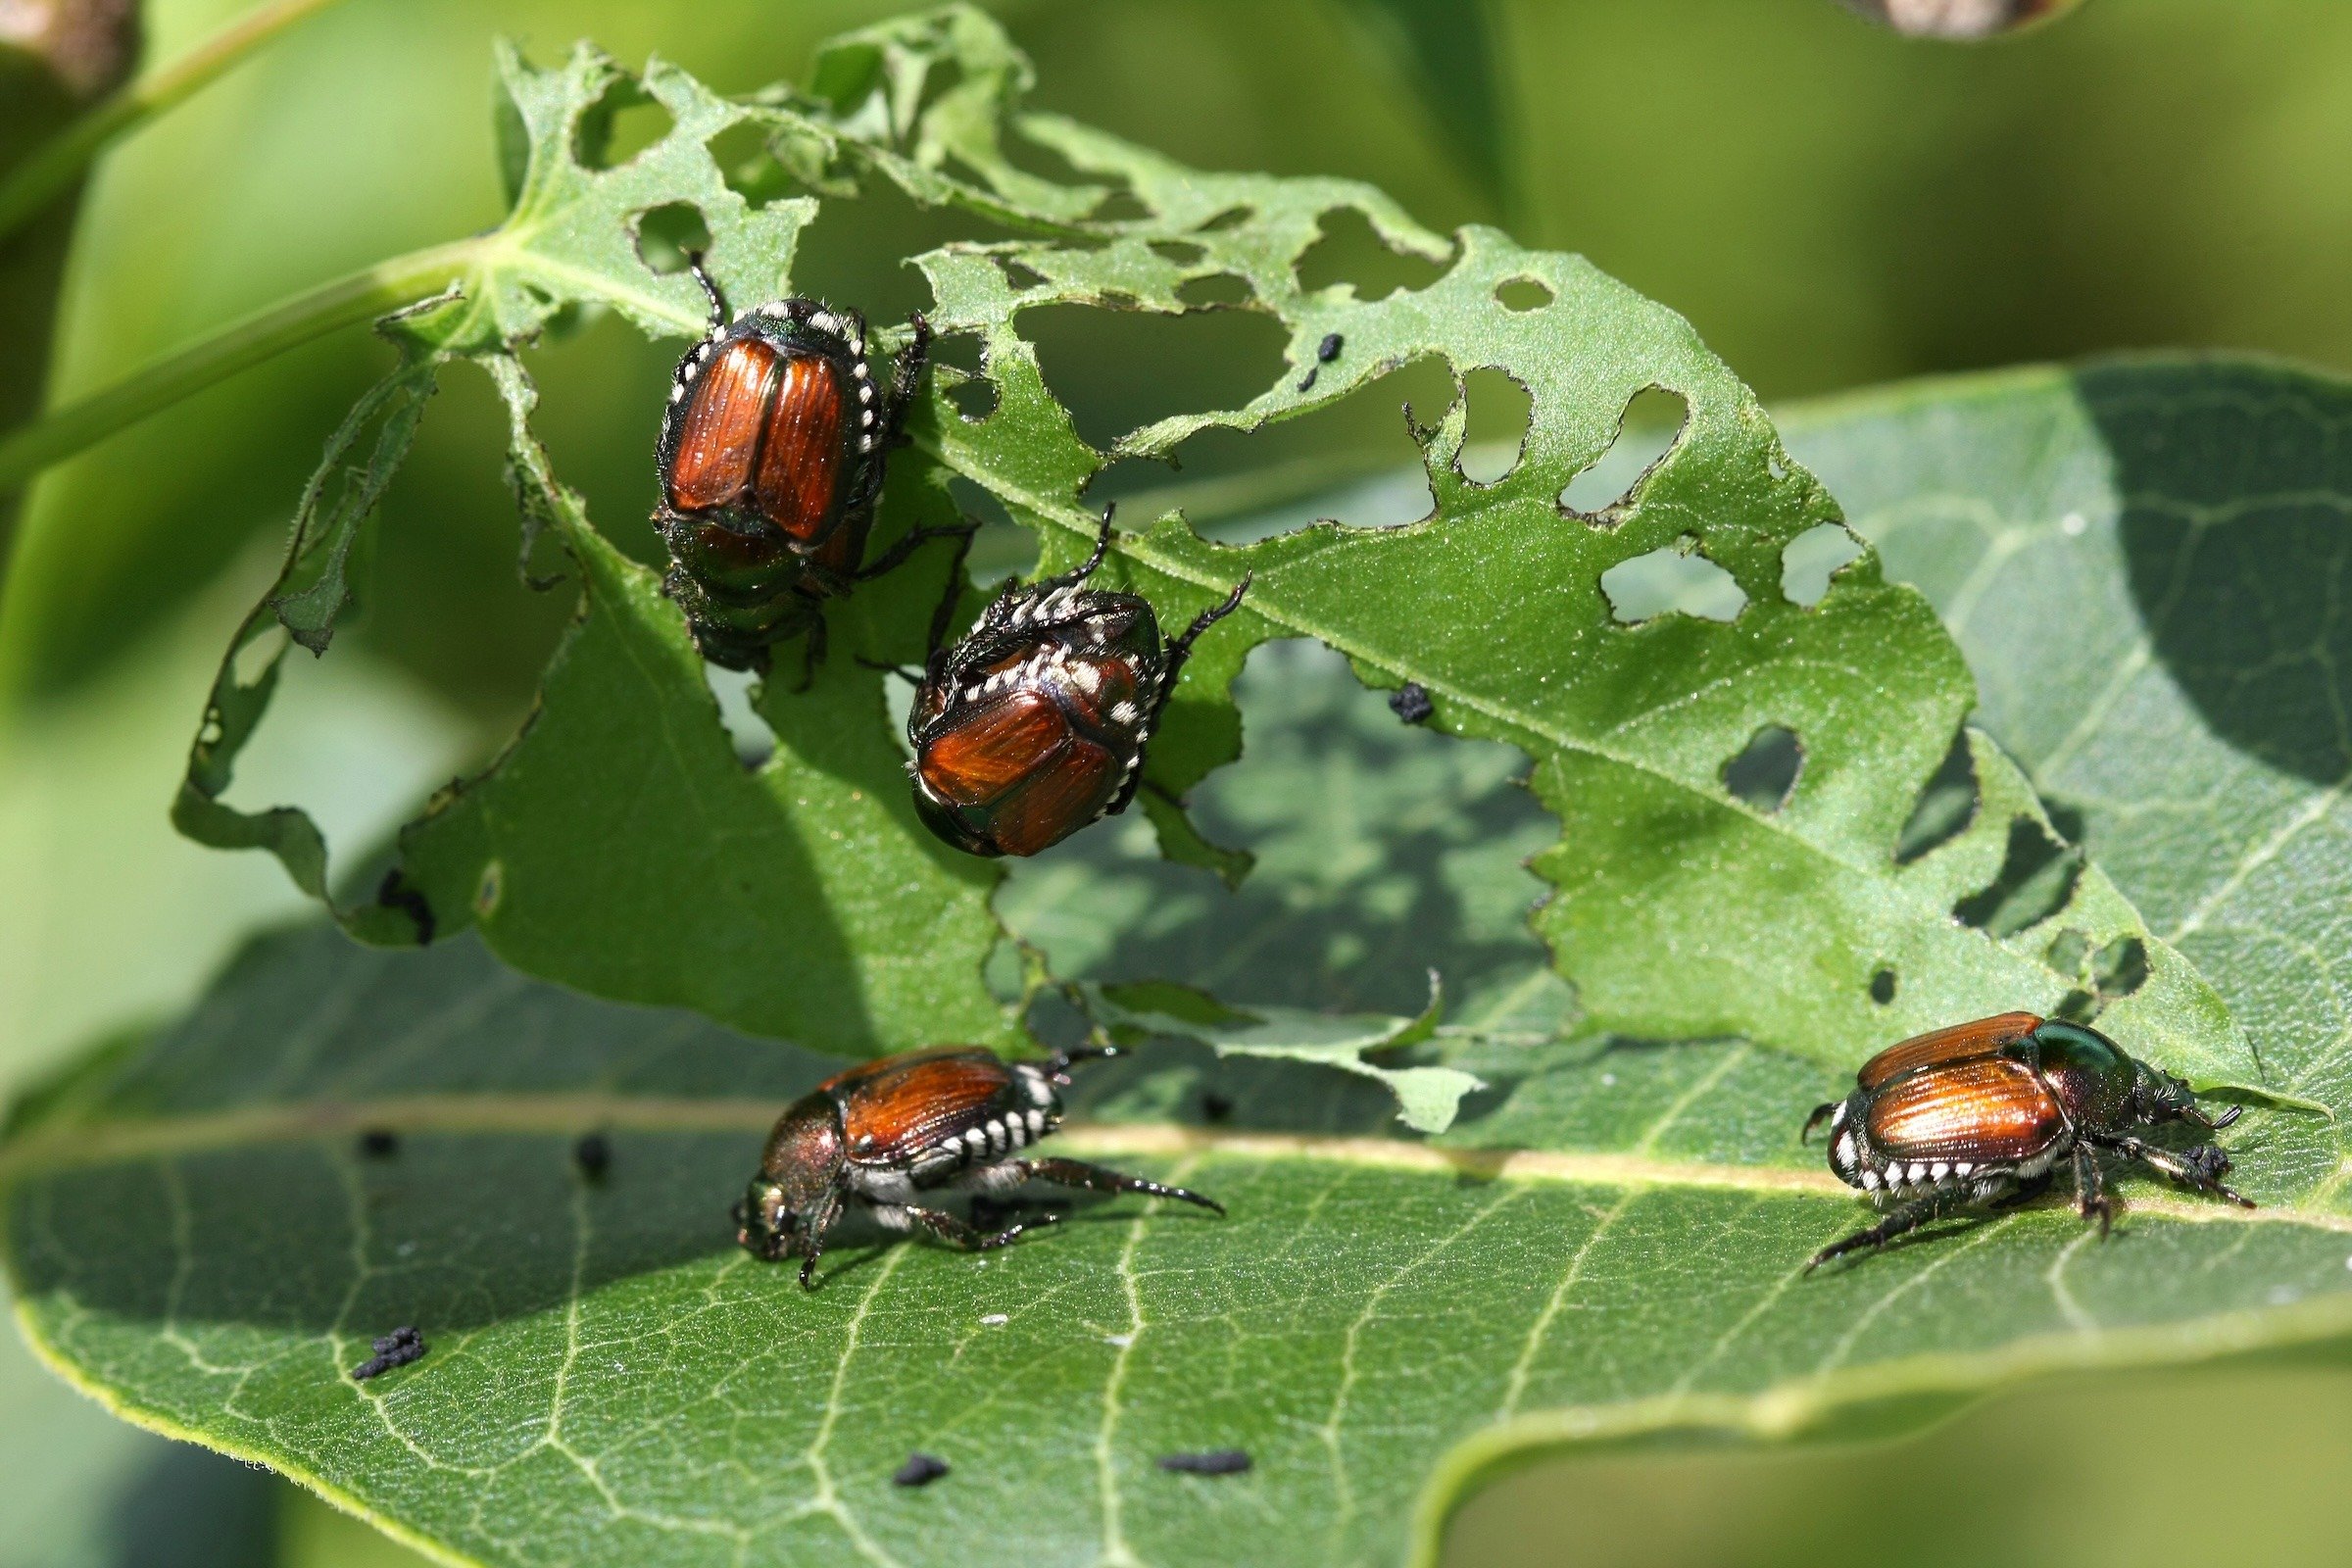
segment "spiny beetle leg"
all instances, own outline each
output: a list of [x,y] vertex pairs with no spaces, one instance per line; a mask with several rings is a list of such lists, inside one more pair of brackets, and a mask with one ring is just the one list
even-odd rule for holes
[[1800,1133],[1800,1145],[1807,1143],[1812,1132],[1836,1112],[1838,1102],[1832,1102],[1817,1105],[1808,1117]]
[[1804,1266],[1808,1273],[1823,1263],[1850,1251],[1877,1249],[1919,1226],[1941,1217],[1975,1200],[1968,1190],[1935,1192],[1897,1206],[1875,1225],[1822,1249]]
[[2091,1147],[2086,1143],[2078,1143],[2074,1152],[2074,1171],[2077,1188],[2077,1205],[2079,1213],[2085,1223],[2096,1220],[2102,1239],[2108,1234],[2114,1217],[2120,1210],[2121,1204],[2105,1191],[2103,1174]]
[[1037,1229],[1055,1222],[1061,1217],[1056,1214],[1045,1214],[1036,1219],[1012,1224],[993,1234],[984,1234],[950,1212],[906,1203],[896,1207],[906,1221],[920,1226],[945,1242],[968,1250],[987,1250],[1005,1246],[1027,1230]]
[[1226,1212],[1222,1204],[1202,1195],[1074,1159],[1052,1157],[1011,1162],[1026,1176],[1064,1186],[1112,1193],[1132,1193],[1178,1200],[1210,1209],[1221,1216]]
[[2219,1178],[2230,1169],[2230,1162],[2225,1152],[2211,1146],[2196,1146],[2177,1153],[2130,1136],[2114,1138],[2109,1146],[2127,1157],[2140,1162],[2186,1186],[2215,1194],[2243,1207],[2252,1208],[2257,1205],[2222,1183]]
[[977,522],[966,520],[950,526],[922,526],[910,529],[897,540],[879,557],[854,573],[855,580],[865,581],[881,576],[905,563],[920,545],[942,538],[960,538],[967,543],[980,526]]
[[886,451],[900,442],[903,424],[928,358],[932,329],[926,318],[918,312],[909,315],[910,339],[896,355],[882,446]]

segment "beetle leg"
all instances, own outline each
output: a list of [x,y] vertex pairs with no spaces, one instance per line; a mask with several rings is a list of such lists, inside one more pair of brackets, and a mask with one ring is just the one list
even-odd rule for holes
[[2091,1147],[2087,1142],[2078,1142],[2074,1152],[2074,1171],[2077,1188],[2077,1207],[2082,1218],[2087,1223],[2095,1218],[2102,1238],[2109,1233],[2112,1220],[2121,1207],[2120,1202],[2106,1192],[2103,1175]]
[[706,293],[710,304],[709,330],[715,332],[726,324],[728,314],[723,295],[718,286],[704,266],[704,251],[687,251],[685,257],[688,270]]
[[[1197,638],[1238,607],[1250,584],[1251,575],[1247,572],[1225,600],[1199,614],[1184,633],[1167,644],[1155,691],[1138,732],[1145,739],[1156,730],[1163,712],[1173,694],[1182,668]],[[1140,765],[1129,773],[1125,786],[1101,814],[1113,815],[1124,811],[1144,780]],[[1106,538],[1108,511],[1105,514]]]
[[1200,613],[1182,634],[1167,644],[1157,690],[1151,712],[1146,721],[1145,732],[1156,728],[1158,717],[1173,694],[1181,669],[1188,660],[1194,642],[1211,626],[1238,608],[1251,581],[1250,573],[1246,573],[1225,600]]
[[910,529],[875,560],[852,573],[854,580],[862,581],[878,577],[904,564],[921,544],[942,538],[959,538],[967,543],[980,526],[976,521],[964,520],[954,526],[927,526]]
[[1116,504],[1114,500],[1104,504],[1095,546],[1086,561],[1072,572],[1067,574],[1067,580],[1074,585],[1082,583],[1091,576],[1104,559],[1113,530],[1112,524]]
[[909,316],[910,340],[895,357],[893,379],[883,416],[884,422],[876,454],[886,453],[899,442],[905,417],[916,391],[922,371],[927,362],[932,330],[925,317],[917,311]]
[[946,647],[950,628],[966,580],[966,566],[971,546],[979,526],[977,522],[972,522],[962,529],[946,575],[941,599],[935,608],[928,630],[926,648],[926,675],[930,666],[937,663]]
[[1005,1162],[1020,1169],[1021,1174],[1063,1186],[1113,1193],[1136,1193],[1153,1197],[1176,1199],[1207,1208],[1221,1215],[1226,1212],[1222,1204],[1198,1193],[1069,1158],[1051,1157]]
[[1877,1249],[1919,1226],[1984,1200],[1986,1196],[1979,1186],[1935,1191],[1897,1206],[1880,1222],[1818,1250],[1805,1264],[1807,1274],[1824,1262],[1850,1251]]
[[1839,1102],[1826,1102],[1816,1106],[1810,1114],[1800,1132],[1800,1145],[1809,1141],[1810,1134],[1835,1113]]
[[1024,1232],[1059,1222],[1061,1215],[1048,1211],[1033,1219],[1014,1223],[993,1233],[983,1233],[948,1211],[908,1204],[877,1206],[877,1216],[888,1223],[894,1212],[902,1224],[909,1223],[920,1226],[944,1242],[968,1250],[989,1250],[1007,1245]]
[[2147,1143],[2135,1137],[2119,1136],[2108,1145],[2128,1158],[2134,1159],[2188,1187],[2214,1194],[2243,1207],[2252,1208],[2257,1205],[2223,1184],[2219,1178],[2230,1170],[2230,1162],[2225,1152],[2213,1146],[2197,1146],[2176,1152]]

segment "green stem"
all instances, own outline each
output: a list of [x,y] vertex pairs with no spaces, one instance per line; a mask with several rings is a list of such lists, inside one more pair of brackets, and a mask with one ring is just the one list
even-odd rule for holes
[[48,466],[211,384],[341,326],[373,318],[440,292],[479,258],[488,240],[476,238],[411,253],[337,279],[226,325],[210,336],[153,362],[112,385],[53,411],[0,439],[0,495],[21,487]]
[[149,118],[171,108],[215,79],[256,48],[337,0],[277,0],[258,6],[169,65],[128,85],[75,121],[0,180],[0,237],[10,233],[67,189],[108,142]]

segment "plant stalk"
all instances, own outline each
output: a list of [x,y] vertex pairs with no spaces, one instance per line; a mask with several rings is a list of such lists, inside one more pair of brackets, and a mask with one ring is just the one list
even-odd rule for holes
[[0,237],[12,232],[68,188],[108,142],[200,90],[263,44],[338,0],[274,0],[258,6],[176,60],[127,85],[83,115],[0,179]]
[[212,383],[342,326],[376,317],[438,293],[479,258],[487,240],[473,238],[411,253],[355,272],[263,310],[139,368],[114,384],[52,411],[0,439],[0,495],[20,488],[44,469]]

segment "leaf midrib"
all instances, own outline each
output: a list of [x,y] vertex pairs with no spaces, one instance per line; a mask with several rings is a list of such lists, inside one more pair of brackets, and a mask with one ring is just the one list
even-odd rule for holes
[[[258,1107],[106,1121],[62,1121],[32,1128],[0,1146],[0,1190],[29,1175],[270,1144],[348,1139],[366,1129],[402,1134],[574,1136],[588,1132],[763,1134],[780,1109],[774,1099],[660,1097],[593,1092],[422,1095]],[[1056,1134],[1058,1145],[1075,1152],[1152,1157],[1315,1161],[1475,1180],[1556,1183],[1613,1189],[1710,1189],[1790,1197],[1860,1199],[1826,1169],[1718,1163],[1605,1151],[1489,1150],[1441,1146],[1399,1138],[1235,1131],[1169,1122],[1072,1123]],[[2131,1211],[2196,1223],[2288,1223],[2352,1235],[2352,1217],[2297,1205],[2240,1209],[2142,1192],[2130,1198]]]
[[[1638,772],[1706,806],[1736,814],[1798,847],[1817,858],[1858,876],[1877,877],[1882,869],[1870,862],[1847,859],[1826,844],[1800,834],[1781,813],[1768,816],[1663,770],[1647,760],[1613,750],[1587,736],[1548,726],[1439,676],[1361,648],[1348,638],[1270,603],[1261,593],[1249,601],[1251,613],[1288,631],[1315,638],[1352,660],[1386,670],[1493,719],[1504,727],[1539,738],[1559,751],[1577,753]],[[1023,488],[1006,485],[1001,474],[962,463],[938,443],[918,440],[917,444],[946,466],[1089,541],[1101,522]],[[1232,585],[1202,574],[1150,547],[1139,534],[1119,534],[1112,550],[1168,576],[1221,596]],[[1940,906],[1911,894],[1916,880],[1893,876],[1887,882],[1904,892],[1911,906],[1938,919],[1945,914]],[[1994,949],[2027,966],[2056,973],[1987,937]]]

